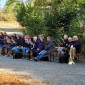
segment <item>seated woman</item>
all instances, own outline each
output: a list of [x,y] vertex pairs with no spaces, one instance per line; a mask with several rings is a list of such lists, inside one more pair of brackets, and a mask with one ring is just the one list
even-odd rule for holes
[[11,39],[12,43],[15,43],[15,46],[13,46],[12,51],[15,52],[19,52],[21,48],[21,46],[22,44],[19,36],[15,36],[17,37],[12,37],[15,39]]
[[25,42],[23,46],[22,53],[24,59],[26,56],[26,52],[27,54],[30,50],[33,44],[32,40],[30,40],[32,39],[27,36],[25,36],[24,40],[25,38]]
[[44,37],[42,36],[40,36],[40,42],[36,50],[35,48],[33,52],[36,56],[34,57],[37,57],[40,52],[44,50],[45,46]]
[[50,36],[47,37],[48,44],[46,48],[44,48],[46,49],[39,53],[39,54],[34,60],[36,61],[42,59],[44,56],[49,54],[54,51],[54,45],[53,41],[52,41]]
[[37,36],[34,36],[33,39],[33,45],[32,49],[33,53],[33,57],[36,57],[35,49],[36,51],[38,47],[38,43]]

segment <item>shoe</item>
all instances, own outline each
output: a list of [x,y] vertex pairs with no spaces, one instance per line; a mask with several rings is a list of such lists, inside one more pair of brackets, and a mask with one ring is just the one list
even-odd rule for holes
[[25,56],[23,56],[22,59],[25,59]]
[[38,61],[37,58],[34,58],[34,61]]

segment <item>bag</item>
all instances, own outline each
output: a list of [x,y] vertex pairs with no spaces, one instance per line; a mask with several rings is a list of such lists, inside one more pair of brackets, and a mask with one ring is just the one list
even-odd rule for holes
[[7,49],[5,46],[3,48],[2,46],[1,55],[7,55]]
[[22,52],[17,52],[19,53],[15,52],[13,54],[13,59],[18,59],[22,58]]

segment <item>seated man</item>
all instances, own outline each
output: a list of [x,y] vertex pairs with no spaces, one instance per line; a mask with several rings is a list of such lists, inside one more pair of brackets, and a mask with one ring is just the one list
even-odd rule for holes
[[40,52],[44,50],[45,46],[44,37],[42,36],[40,36],[40,42],[37,48],[38,49],[34,49],[34,53],[36,56],[34,57],[37,57]]
[[46,49],[39,53],[40,54],[36,57],[38,58],[35,58],[35,61],[42,59],[44,56],[49,54],[54,51],[54,45],[53,41],[52,41],[50,36],[47,37],[48,44],[46,48],[44,48]]
[[73,43],[73,38],[69,37],[68,40],[67,49],[69,52],[71,45],[73,45],[74,41]]
[[81,53],[81,43],[80,38],[79,40],[77,36],[74,36],[73,38],[74,42],[73,45],[76,49],[76,53]]

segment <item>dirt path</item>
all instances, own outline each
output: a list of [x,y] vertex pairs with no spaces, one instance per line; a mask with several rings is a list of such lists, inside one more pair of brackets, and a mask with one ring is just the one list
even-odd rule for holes
[[[29,78],[32,78],[33,81],[32,82],[34,81],[35,82],[37,81],[39,85],[85,85],[85,63],[76,63],[75,65],[71,65],[71,66],[67,64],[60,64],[57,62],[48,62],[40,61],[36,62],[23,59],[13,59],[10,57],[8,57],[0,56],[0,71],[4,69],[5,71],[6,69],[5,73],[9,73],[7,74],[8,78],[10,75],[8,74],[12,74],[14,76],[15,80],[17,75],[21,75],[21,79],[21,81],[23,77],[22,76],[27,76],[29,80]],[[20,81],[19,79],[18,81]],[[8,85],[10,85],[9,83]],[[16,85],[15,83],[14,85]],[[25,85],[24,83],[23,85]],[[28,85],[30,85],[29,83]],[[35,83],[34,85],[36,85]]]

